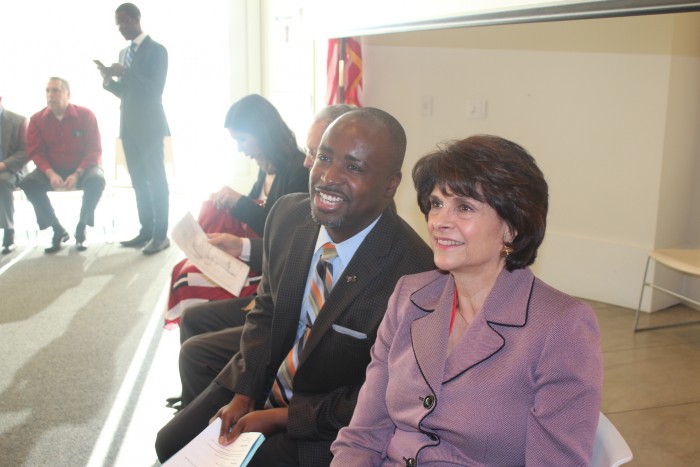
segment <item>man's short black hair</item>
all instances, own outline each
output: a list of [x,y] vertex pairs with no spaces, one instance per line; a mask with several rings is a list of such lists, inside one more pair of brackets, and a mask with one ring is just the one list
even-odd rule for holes
[[123,3],[116,9],[115,13],[122,12],[130,17],[135,19],[140,20],[141,16],[141,13],[139,9],[135,4],[131,3]]

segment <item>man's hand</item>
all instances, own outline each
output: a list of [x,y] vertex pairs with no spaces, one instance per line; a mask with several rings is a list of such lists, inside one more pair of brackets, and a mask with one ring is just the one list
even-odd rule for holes
[[210,198],[215,204],[218,209],[230,209],[234,207],[242,196],[241,194],[229,187],[223,187],[222,189],[215,193],[210,196]]
[[229,444],[235,441],[241,433],[250,432],[261,432],[267,437],[277,432],[285,430],[287,426],[288,408],[274,408],[272,409],[260,410],[249,413],[240,418],[238,422],[233,427],[232,431],[225,436],[223,441],[221,437],[219,441],[223,446]]
[[6,170],[7,168],[6,169],[6,164],[4,162],[0,162],[0,172],[2,172]]
[[123,75],[124,71],[124,66],[119,63],[112,63],[109,67],[103,66],[97,66],[103,78],[107,81],[114,77],[119,77]]
[[74,190],[77,185],[79,178],[79,174],[78,172],[74,172],[74,173],[70,175],[65,179],[64,184],[64,189],[67,190]]
[[65,190],[65,183],[62,177],[52,170],[48,170],[46,174],[53,189],[57,191]]
[[211,245],[215,246],[234,257],[239,257],[241,254],[243,246],[243,240],[235,235],[226,233],[216,233],[212,234],[208,234],[209,242]]
[[245,415],[254,410],[255,402],[252,398],[240,394],[236,394],[230,403],[218,410],[216,414],[210,421],[211,424],[217,417],[222,419],[221,429],[219,439],[219,443],[223,445],[229,444],[235,440],[232,436],[232,427]]

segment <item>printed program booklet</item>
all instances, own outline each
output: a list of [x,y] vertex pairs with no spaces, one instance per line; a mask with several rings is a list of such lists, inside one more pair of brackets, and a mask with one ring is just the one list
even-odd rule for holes
[[184,447],[162,465],[164,467],[207,467],[211,466],[238,467],[245,467],[248,463],[257,449],[265,438],[263,434],[255,432],[242,433],[233,444],[226,446],[220,445],[218,441],[222,420],[218,418]]

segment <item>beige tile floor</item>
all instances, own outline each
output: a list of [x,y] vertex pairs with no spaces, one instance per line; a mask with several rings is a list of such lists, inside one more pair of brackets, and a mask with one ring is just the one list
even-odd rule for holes
[[[633,451],[634,459],[629,466],[700,466],[700,324],[633,333],[634,311],[589,300],[596,312],[601,330],[605,373],[602,410],[623,435]],[[700,318],[700,312],[680,305],[664,311],[641,315],[640,326]]]

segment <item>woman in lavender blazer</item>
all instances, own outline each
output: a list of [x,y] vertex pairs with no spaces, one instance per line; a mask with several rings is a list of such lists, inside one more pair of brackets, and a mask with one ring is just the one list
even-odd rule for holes
[[419,160],[412,172],[420,207],[426,216],[435,262],[439,270],[405,277],[398,282],[372,351],[372,360],[350,425],[341,430],[332,447],[335,466],[391,465],[470,466],[588,466],[591,459],[602,391],[602,365],[597,321],[591,308],[538,280],[529,269],[545,234],[548,197],[547,183],[532,157],[521,146],[499,137],[482,135],[455,142]]

